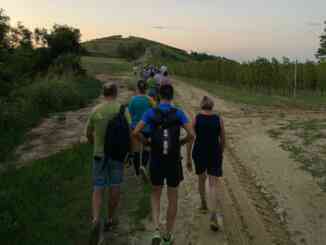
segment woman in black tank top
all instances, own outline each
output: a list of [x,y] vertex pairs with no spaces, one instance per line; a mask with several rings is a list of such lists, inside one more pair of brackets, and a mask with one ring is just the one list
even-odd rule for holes
[[198,186],[201,199],[201,211],[208,211],[206,197],[205,181],[208,175],[209,187],[208,193],[212,202],[211,207],[211,229],[218,230],[217,215],[217,190],[219,183],[219,177],[222,177],[223,173],[222,168],[224,144],[225,144],[225,134],[223,121],[221,117],[213,112],[214,102],[209,98],[205,96],[201,103],[201,107],[202,111],[196,116],[193,122],[193,125],[196,137],[193,149],[192,156],[195,166],[196,173],[198,176]]

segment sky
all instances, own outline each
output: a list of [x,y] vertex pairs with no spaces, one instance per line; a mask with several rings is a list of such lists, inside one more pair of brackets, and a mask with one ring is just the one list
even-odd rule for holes
[[53,24],[67,24],[80,29],[83,41],[117,34],[138,36],[161,42],[190,51],[206,52],[212,54],[242,61],[252,60],[257,57],[280,58],[284,56],[303,61],[307,59],[314,59],[314,55],[319,47],[319,39],[324,27],[323,23],[326,19],[326,0],[196,0],[68,0],[0,0],[0,8],[4,8],[6,12],[11,18],[11,23],[14,24],[18,21],[31,28],[40,27],[50,28]]

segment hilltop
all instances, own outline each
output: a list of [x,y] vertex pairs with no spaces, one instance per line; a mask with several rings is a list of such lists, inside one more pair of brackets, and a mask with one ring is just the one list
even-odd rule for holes
[[182,61],[186,61],[191,60],[192,56],[187,51],[154,41],[143,38],[132,36],[128,37],[124,37],[119,35],[96,39],[82,43],[83,46],[88,52],[91,56],[97,56],[115,58],[128,58],[137,59],[145,55],[148,56],[152,56],[146,58],[157,58],[171,60]]
[[155,41],[133,36],[125,37],[121,35],[112,36],[91,40],[83,43],[82,45],[87,51],[89,56],[105,57],[114,58],[123,58],[131,60],[135,60],[140,59],[153,62],[158,61],[165,61],[169,62],[174,61],[179,61],[183,62],[192,61],[214,60],[219,59],[226,59],[224,58],[215,56],[206,54],[207,53],[190,52]]

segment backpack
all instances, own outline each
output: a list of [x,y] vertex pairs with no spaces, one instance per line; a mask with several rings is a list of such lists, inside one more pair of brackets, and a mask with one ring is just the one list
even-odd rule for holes
[[177,116],[177,109],[173,108],[167,111],[163,111],[158,108],[154,108],[154,116],[151,121],[153,128],[151,132],[151,148],[152,156],[156,159],[168,159],[172,161],[176,161],[180,159],[180,148],[181,150],[180,141],[180,134],[181,124]]
[[106,162],[109,158],[113,160],[123,162],[126,158],[131,149],[131,145],[130,128],[129,124],[125,116],[125,106],[121,105],[119,113],[110,120],[107,125],[105,136],[104,149],[105,158]]

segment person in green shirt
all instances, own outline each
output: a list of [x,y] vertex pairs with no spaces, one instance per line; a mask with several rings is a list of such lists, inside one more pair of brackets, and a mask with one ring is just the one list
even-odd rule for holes
[[148,86],[149,90],[148,95],[155,101],[157,101],[158,94],[158,90],[159,86],[156,79],[154,77],[155,75],[153,71],[152,71],[148,80],[147,81]]
[[[107,124],[113,117],[119,113],[121,105],[117,100],[118,92],[117,84],[112,83],[104,86],[103,92],[104,98],[104,102],[95,107],[92,111],[88,119],[86,127],[86,135],[89,143],[94,144],[93,175],[92,213],[93,217],[91,238],[95,245],[99,238],[100,228],[100,216],[103,198],[104,190],[108,189],[108,218],[104,226],[104,230],[109,230],[113,224],[113,216],[118,205],[120,197],[120,185],[123,180],[123,162],[116,161],[109,158],[108,162],[104,162],[104,145],[105,141]],[[125,115],[129,123],[131,122],[130,114],[126,111]]]

